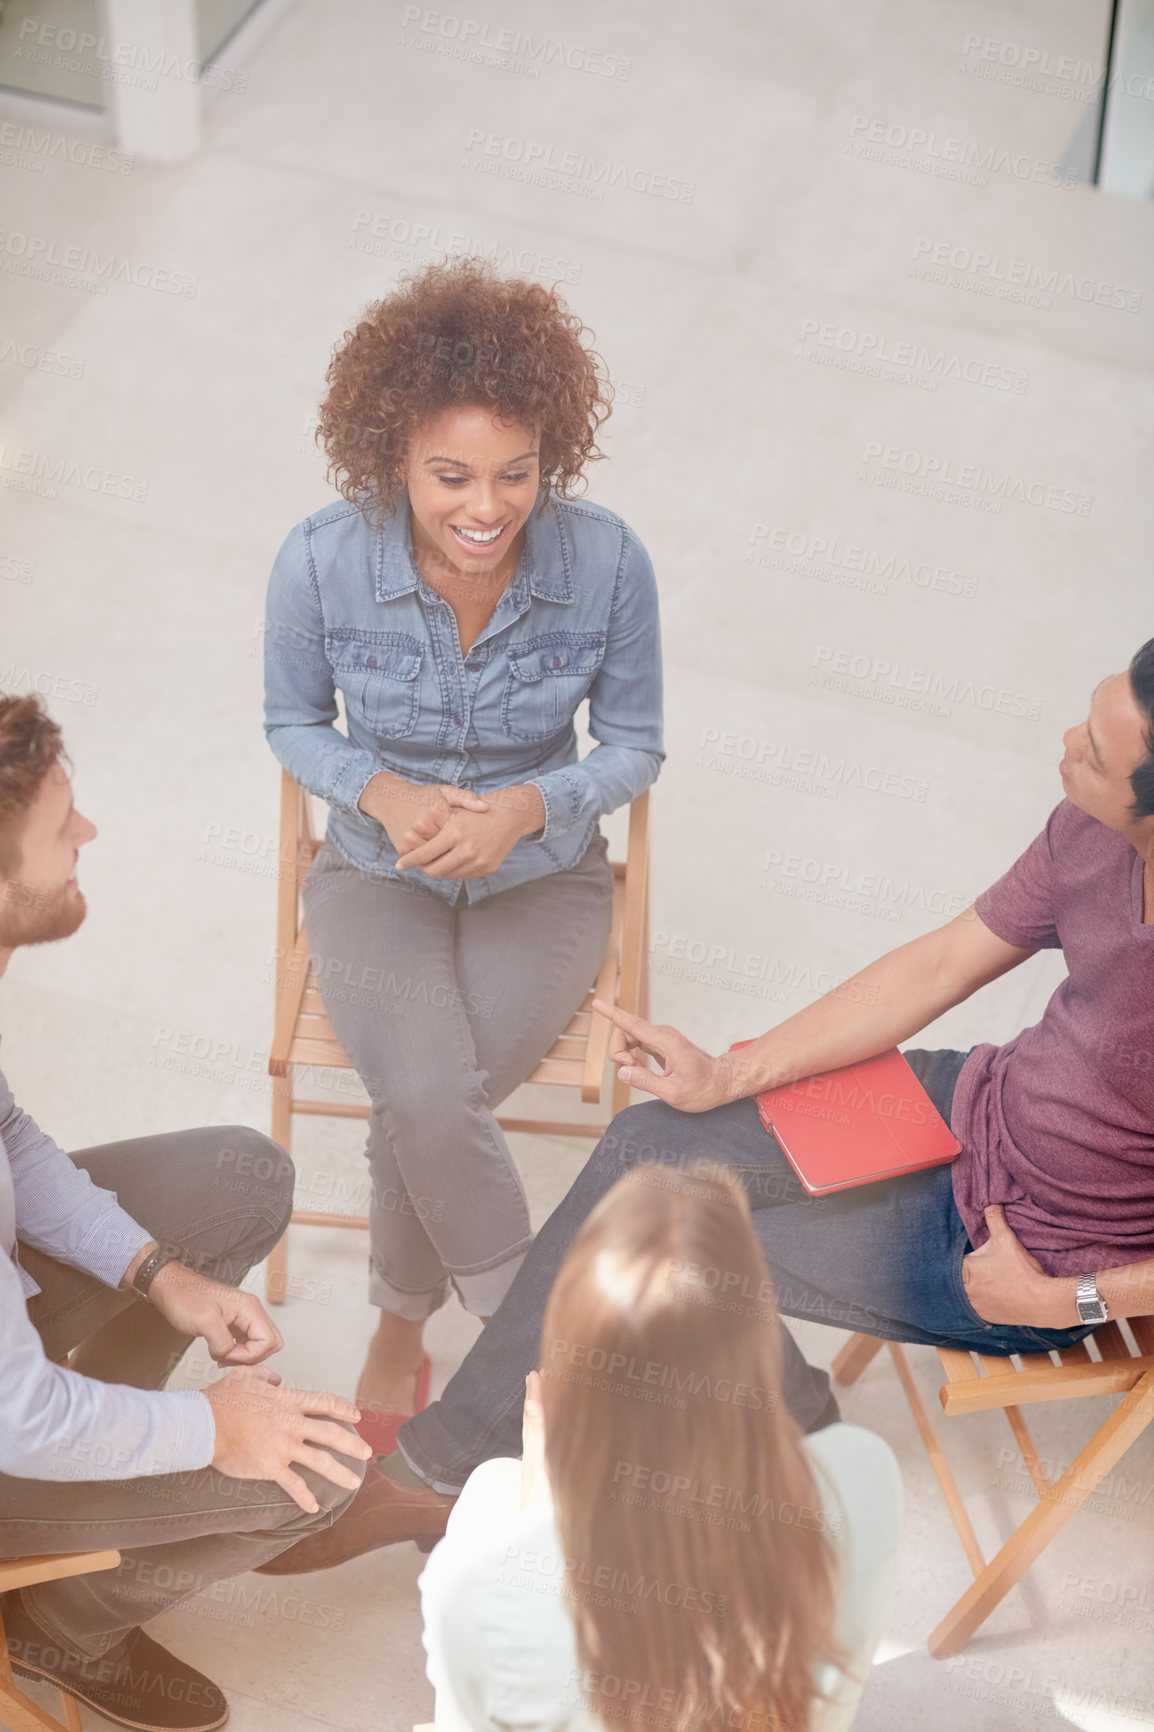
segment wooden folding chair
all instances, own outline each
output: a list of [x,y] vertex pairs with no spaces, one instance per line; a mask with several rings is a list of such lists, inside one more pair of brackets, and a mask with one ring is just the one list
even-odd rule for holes
[[[69,1732],[82,1732],[82,1723],[76,1701],[63,1690],[59,1691],[63,1719],[56,1719],[17,1687],[9,1660],[3,1622],[0,1614],[0,1726],[11,1732],[59,1732],[62,1727]],[[40,1555],[0,1561],[0,1593],[31,1585],[114,1568],[120,1563],[120,1552],[113,1550],[84,1553]]]
[[[1127,1320],[1139,1351],[1134,1354],[1117,1322],[1109,1321],[1080,1343],[1053,1355],[1043,1352],[1008,1358],[942,1348],[937,1349],[946,1380],[938,1394],[947,1416],[1002,1407],[1039,1497],[1039,1503],[987,1564],[901,1344],[856,1333],[832,1362],[835,1383],[853,1384],[883,1345],[887,1345],[975,1579],[930,1635],[927,1646],[936,1658],[956,1655],[1154,1418],[1154,1317],[1135,1317]],[[1021,1413],[1022,1405],[1120,1393],[1126,1395],[1062,1475],[1051,1484]],[[1092,1338],[1102,1358],[1096,1361],[1087,1347]]]
[[[269,1070],[274,1079],[271,1129],[274,1140],[291,1153],[293,1115],[369,1119],[370,1106],[362,1102],[338,1103],[298,1096],[294,1086],[294,1066],[353,1069],[330,1025],[311,963],[300,894],[322,839],[314,834],[308,794],[283,770],[281,788],[280,871],[278,887],[275,1019]],[[631,802],[626,862],[613,862],[613,907],[610,937],[596,980],[569,1024],[526,1082],[579,1090],[582,1102],[602,1104],[611,1025],[590,1009],[593,996],[647,1017],[649,976],[648,791]],[[548,1135],[599,1138],[608,1123],[498,1116],[504,1130]],[[287,1293],[287,1233],[268,1258],[266,1284],[269,1301],[283,1303]],[[293,1211],[292,1224],[366,1229],[367,1216],[301,1209]],[[610,1117],[629,1104],[630,1089],[613,1076],[610,1100]]]

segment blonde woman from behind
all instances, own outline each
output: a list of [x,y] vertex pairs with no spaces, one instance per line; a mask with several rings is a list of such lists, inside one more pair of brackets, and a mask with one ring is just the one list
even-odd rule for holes
[[421,1581],[429,1678],[436,1689],[439,1732],[507,1728],[584,1732],[618,1726],[684,1732],[723,1725],[759,1732],[842,1732],[851,1725],[891,1605],[900,1533],[901,1487],[893,1452],[875,1434],[838,1422],[803,1438],[780,1397],[780,1336],[771,1283],[741,1185],[726,1169],[701,1160],[695,1173],[641,1167],[622,1179],[587,1219],[558,1275],[544,1320],[540,1373],[528,1379],[523,1462],[488,1460],[468,1481]]

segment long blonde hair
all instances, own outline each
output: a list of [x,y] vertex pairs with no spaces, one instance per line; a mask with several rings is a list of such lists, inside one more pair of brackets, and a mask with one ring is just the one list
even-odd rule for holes
[[707,1726],[806,1729],[810,1723],[820,1665],[839,1661],[833,1638],[836,1562],[817,1486],[781,1392],[781,1346],[772,1286],[741,1185],[722,1166],[701,1162],[698,1176],[650,1167],[626,1174],[588,1217],[554,1284],[543,1325],[541,1367],[547,1465],[566,1562],[566,1599],[575,1621],[583,1697],[600,1720],[680,1732]]

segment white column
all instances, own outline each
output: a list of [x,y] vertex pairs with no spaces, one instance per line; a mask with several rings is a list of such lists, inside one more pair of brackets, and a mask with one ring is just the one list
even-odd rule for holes
[[202,91],[197,74],[198,63],[195,0],[102,0],[103,28],[113,65],[120,69],[109,83],[109,101],[118,148],[144,161],[172,164],[193,155],[201,140]]

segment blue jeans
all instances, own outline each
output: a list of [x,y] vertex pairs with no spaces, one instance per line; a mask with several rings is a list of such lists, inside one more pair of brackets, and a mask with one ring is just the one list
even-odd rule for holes
[[[745,1188],[782,1313],[905,1342],[946,1345],[996,1356],[1066,1347],[1086,1336],[1090,1329],[1048,1330],[985,1323],[965,1296],[961,1264],[971,1245],[954,1201],[949,1165],[815,1198],[805,1191],[774,1138],[763,1128],[753,1099],[745,1099],[702,1114],[687,1114],[656,1101],[630,1107],[616,1117],[573,1186],[537,1236],[507,1296],[438,1401],[406,1423],[398,1435],[404,1454],[415,1470],[440,1489],[457,1490],[478,1463],[497,1455],[519,1455],[525,1374],[537,1365],[545,1304],[565,1254],[586,1216],[626,1170],[639,1163],[685,1167],[698,1160],[729,1165]],[[803,1430],[813,1430],[837,1417],[826,1374],[808,1366],[788,1331],[783,1331],[783,1397]],[[916,1050],[904,1054],[939,1112],[948,1123],[956,1080],[968,1053]]]

